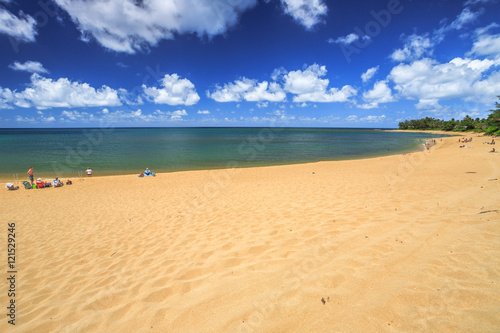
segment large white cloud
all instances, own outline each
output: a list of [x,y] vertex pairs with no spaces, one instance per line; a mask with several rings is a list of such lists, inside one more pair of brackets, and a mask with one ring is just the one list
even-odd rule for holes
[[410,64],[400,64],[392,69],[388,78],[395,83],[395,89],[404,97],[410,99],[416,99],[421,101],[417,105],[421,108],[426,105],[437,105],[438,100],[447,100],[457,98],[489,104],[493,102],[498,94],[499,81],[500,75],[498,71],[490,73],[492,68],[499,64],[494,61],[486,59],[484,60],[473,60],[466,58],[456,58],[448,63],[438,63],[437,61],[426,58],[421,60],[415,61]]
[[149,87],[142,85],[144,93],[148,100],[152,101],[157,104],[180,105],[195,105],[200,99],[200,98],[196,91],[193,83],[187,79],[182,79],[176,74],[171,74],[173,75],[166,74],[160,82],[163,88]]
[[231,83],[224,84],[223,86],[217,86],[214,92],[207,92],[207,96],[218,102],[236,102],[244,100],[247,101],[259,102],[263,101],[280,102],[286,100],[286,94],[276,82],[272,82],[270,83],[266,81],[260,82],[256,80],[246,78],[242,78]]
[[357,106],[364,109],[370,109],[378,107],[380,103],[388,103],[396,101],[396,100],[392,94],[392,90],[388,85],[386,81],[379,81],[374,84],[373,89],[372,89],[363,93],[363,100],[367,103],[365,104]]
[[8,35],[16,39],[27,42],[34,42],[36,34],[36,20],[32,17],[21,12],[18,17],[13,14],[9,11],[4,8],[0,8],[0,33]]
[[341,88],[328,88],[329,80],[323,77],[327,74],[326,66],[321,66],[314,64],[302,70],[292,71],[288,72],[283,68],[278,69],[273,72],[272,77],[274,81],[270,82],[265,81],[261,82],[252,79],[244,78],[217,87],[213,92],[207,91],[207,96],[219,102],[237,102],[241,101],[270,102],[281,102],[286,100],[286,93],[290,93],[294,95],[293,102],[299,103],[314,102],[347,102],[349,99],[357,94],[357,90],[348,85]]
[[[104,0],[53,0],[69,14],[82,33],[82,39],[87,41],[92,37],[104,47],[119,52],[134,53],[150,46],[154,46],[164,39],[173,39],[176,34],[195,34],[201,37],[206,36],[210,37],[225,33],[228,29],[236,24],[241,13],[257,5],[259,0]],[[311,29],[315,25],[322,21],[328,10],[323,0],[280,0],[284,11],[307,29]]]
[[2,89],[0,96],[0,108],[3,104],[9,106],[14,105],[25,108],[34,107],[38,109],[45,109],[55,107],[83,107],[106,106],[119,106],[121,103],[116,90],[104,85],[98,90],[86,83],[73,82],[66,78],[60,78],[54,81],[53,79],[43,77],[36,73],[31,75],[31,82],[28,88],[21,92],[16,92],[9,89]]
[[293,99],[294,102],[345,102],[357,94],[357,90],[350,86],[346,85],[340,89],[336,88],[328,88],[329,82],[328,78],[323,79],[327,72],[326,67],[315,64],[302,70],[292,71],[283,76],[284,82],[284,90],[296,95]]
[[467,96],[465,98],[466,101],[476,102],[477,101],[487,105],[491,105],[495,101],[497,101],[497,97],[500,91],[500,71],[496,71],[498,72],[493,73],[488,77],[483,80],[474,82],[472,86],[473,95]]
[[281,2],[285,12],[291,16],[297,21],[301,24],[308,29],[311,29],[315,25],[321,22],[323,18],[327,13],[328,9],[323,0],[281,0]]
[[223,33],[237,22],[239,14],[255,5],[258,0],[240,0],[236,1],[228,0],[151,0],[147,1],[115,0],[55,0],[60,7],[67,11],[86,39],[90,34],[103,46],[112,50],[120,52],[134,53],[147,45],[156,45],[161,39],[172,39],[175,34],[195,33],[199,36],[213,36]]

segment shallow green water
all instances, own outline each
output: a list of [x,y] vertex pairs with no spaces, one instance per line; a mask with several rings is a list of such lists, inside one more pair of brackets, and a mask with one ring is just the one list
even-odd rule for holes
[[233,167],[245,167],[299,163],[326,160],[352,159],[414,151],[430,135],[421,133],[405,133],[360,129],[315,129],[281,128],[129,128],[83,129],[0,129],[0,177],[10,179],[15,172],[22,179],[26,178],[26,172],[30,166],[34,166],[35,176],[50,177],[76,177],[79,171],[91,166],[95,176],[104,175],[139,173],[147,167],[156,172]]

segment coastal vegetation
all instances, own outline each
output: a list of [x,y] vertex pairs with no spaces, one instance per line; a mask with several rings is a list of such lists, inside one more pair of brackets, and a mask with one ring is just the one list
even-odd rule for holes
[[495,102],[496,109],[490,110],[490,113],[487,118],[482,119],[478,118],[474,119],[467,115],[461,120],[456,120],[453,118],[450,120],[444,120],[428,117],[417,119],[406,120],[399,123],[399,129],[404,130],[430,130],[453,131],[466,131],[483,132],[487,135],[500,135],[500,102]]

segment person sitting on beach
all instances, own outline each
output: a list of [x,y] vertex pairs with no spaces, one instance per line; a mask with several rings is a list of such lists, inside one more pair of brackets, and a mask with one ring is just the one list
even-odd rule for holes
[[495,153],[496,152],[495,148],[491,148],[493,149],[489,152],[491,153]]
[[144,175],[149,176],[151,175],[151,172],[147,167],[145,171],[144,170]]
[[93,173],[92,169],[89,167],[88,168],[86,171],[88,177],[91,177]]
[[66,184],[67,185],[71,185],[72,183],[73,182],[69,179],[67,179]]
[[9,190],[16,190],[20,188],[18,186],[14,186],[14,184],[10,183],[6,183],[6,186],[5,187]]
[[61,181],[56,177],[54,181],[53,179],[53,186],[55,187],[59,187],[63,186],[63,182]]
[[45,184],[41,178],[38,178],[36,181],[36,187],[39,188],[44,188],[45,186]]
[[490,144],[492,145],[495,145],[495,141],[493,138]]

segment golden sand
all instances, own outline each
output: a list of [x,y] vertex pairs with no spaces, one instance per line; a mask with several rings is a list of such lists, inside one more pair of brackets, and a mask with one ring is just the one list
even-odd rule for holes
[[[429,151],[361,160],[325,162],[285,166],[168,173],[142,179],[132,175],[75,180],[72,186],[36,190],[0,191],[0,221],[3,248],[6,249],[8,223],[16,222],[16,326],[8,325],[8,316],[2,315],[0,331],[27,332],[498,332],[500,327],[500,154],[487,153],[493,146],[482,144],[490,139],[475,136],[470,149],[459,148],[458,137],[445,138]],[[8,312],[8,281],[2,277],[0,300],[4,313]],[[2,260],[3,276],[7,277],[7,257],[4,253]]]

